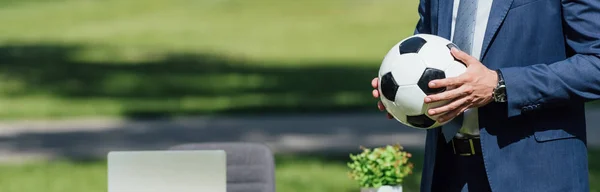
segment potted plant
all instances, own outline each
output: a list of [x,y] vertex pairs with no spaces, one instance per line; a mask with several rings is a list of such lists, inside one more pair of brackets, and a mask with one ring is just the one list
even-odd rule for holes
[[409,160],[412,155],[404,150],[403,152],[403,147],[399,145],[387,145],[387,146],[370,149],[361,146],[362,152],[358,154],[350,154],[351,161],[347,164],[350,169],[349,175],[351,179],[357,181],[362,192],[402,192],[402,185],[405,177],[412,174],[413,164]]

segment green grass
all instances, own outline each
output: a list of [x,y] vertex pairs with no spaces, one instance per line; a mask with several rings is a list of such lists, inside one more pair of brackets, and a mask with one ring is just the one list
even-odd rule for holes
[[[86,162],[70,162],[54,162],[36,163],[21,165],[0,165],[0,192],[37,192],[41,191],[48,192],[106,192],[106,167],[104,161]],[[356,183],[348,178],[346,163],[348,159],[344,156],[317,156],[279,155],[276,160],[276,187],[278,192],[303,192],[307,191],[316,192],[353,192],[358,191]],[[591,150],[590,155],[590,183],[592,192],[600,192],[600,150]],[[405,191],[411,192],[418,191],[422,165],[422,152],[417,152],[411,161],[415,163],[415,172],[407,178],[404,184]]]
[[382,58],[391,46],[412,33],[417,19],[417,0],[407,1],[386,0],[374,1],[352,0],[254,0],[201,1],[181,0],[107,0],[103,1],[73,0],[46,1],[32,0],[21,1],[0,0],[0,22],[4,26],[0,35],[0,100],[0,118],[52,118],[86,116],[163,116],[197,114],[292,112],[318,112],[356,110],[376,110],[370,97],[369,80],[375,76]]
[[[0,191],[5,192],[37,192],[41,191],[48,192],[107,192],[106,161],[75,162],[67,161],[54,162],[31,163],[20,165],[0,165]],[[359,191],[355,182],[349,179],[347,172],[349,170],[346,166],[347,156],[325,156],[281,155],[276,157],[276,187],[278,192],[329,192],[333,191],[340,192],[346,192]],[[416,173],[408,177],[405,186],[407,191],[417,191],[420,171],[416,171]],[[413,161],[420,162],[422,158],[416,157]],[[417,168],[421,167],[417,162]]]

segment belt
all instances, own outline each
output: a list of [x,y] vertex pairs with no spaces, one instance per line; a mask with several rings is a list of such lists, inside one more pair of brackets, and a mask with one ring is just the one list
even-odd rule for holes
[[480,155],[482,154],[481,145],[479,137],[475,137],[477,138],[453,138],[451,143],[453,148],[454,154],[457,154],[463,156],[471,156]]

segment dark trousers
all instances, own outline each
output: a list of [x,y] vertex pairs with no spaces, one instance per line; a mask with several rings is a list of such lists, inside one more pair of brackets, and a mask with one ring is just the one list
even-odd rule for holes
[[436,163],[434,171],[432,191],[437,192],[486,192],[491,191],[485,170],[483,159],[481,154],[473,156],[462,156],[454,154],[452,146],[452,142],[445,143],[444,138],[440,137],[438,144],[438,148],[436,156]]

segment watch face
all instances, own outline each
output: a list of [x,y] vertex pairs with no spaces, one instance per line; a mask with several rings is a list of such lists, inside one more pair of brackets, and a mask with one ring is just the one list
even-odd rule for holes
[[506,87],[502,86],[500,87],[494,91],[494,100],[497,102],[506,102],[506,95],[505,88]]

